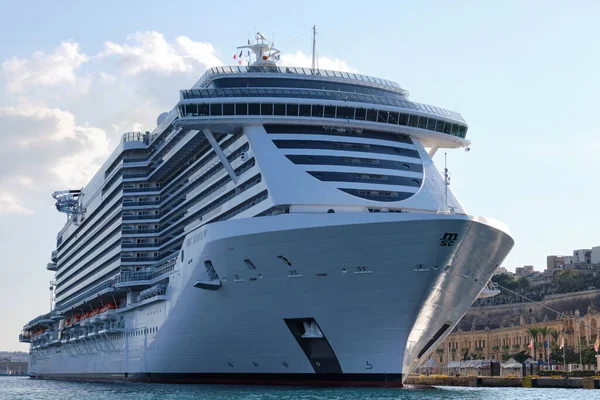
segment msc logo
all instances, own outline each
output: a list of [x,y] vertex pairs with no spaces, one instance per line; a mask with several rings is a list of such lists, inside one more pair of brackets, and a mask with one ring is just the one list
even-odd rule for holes
[[458,238],[458,233],[452,233],[446,232],[440,240],[440,246],[452,246]]

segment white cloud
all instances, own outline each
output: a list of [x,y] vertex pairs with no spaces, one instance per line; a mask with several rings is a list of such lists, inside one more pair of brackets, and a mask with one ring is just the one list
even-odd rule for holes
[[210,43],[195,42],[184,36],[177,37],[174,43],[169,43],[161,33],[151,31],[147,32],[138,32],[128,37],[128,44],[119,44],[111,42],[106,42],[103,51],[97,55],[101,58],[108,58],[112,57],[116,59],[115,64],[116,70],[120,73],[127,76],[134,76],[149,71],[166,75],[177,73],[192,73],[200,67],[204,68],[222,65],[221,61],[216,57],[214,48]]
[[0,215],[7,214],[22,214],[29,215],[33,214],[33,211],[21,204],[18,198],[14,195],[10,193],[0,191]]
[[[299,51],[295,53],[288,53],[282,54],[281,58],[280,65],[285,66],[290,66],[311,68],[312,64],[312,57]],[[345,61],[336,58],[322,57],[318,57],[317,62],[318,68],[321,69],[350,72],[357,72],[357,70],[349,66]]]
[[0,205],[3,213],[31,214],[31,209],[26,203],[31,195],[49,193],[53,190],[83,186],[95,173],[108,153],[107,137],[104,131],[93,127],[76,125],[75,115],[62,110],[31,106],[24,107],[0,107],[0,124],[3,128],[3,133],[0,137]]
[[[0,213],[31,214],[35,199],[59,189],[81,187],[91,178],[124,132],[134,130],[144,131],[154,129],[158,115],[173,108],[179,98],[179,90],[191,87],[209,67],[223,65],[212,44],[193,40],[183,35],[169,41],[162,33],[148,31],[134,33],[121,42],[106,42],[101,52],[91,56],[85,55],[77,42],[64,42],[50,52],[37,52],[27,58],[10,58],[0,64],[0,76],[5,82],[0,87],[0,104],[10,105],[5,107],[0,106],[0,122],[3,132],[0,137]],[[282,55],[281,65],[310,67],[311,57],[298,52]],[[326,57],[319,57],[319,68],[347,71],[355,71],[343,61]]]
[[13,57],[3,62],[1,66],[3,76],[6,82],[7,88],[12,92],[21,92],[32,86],[43,86],[50,87],[62,84],[74,85],[78,83],[77,71],[81,65],[89,60],[89,57],[79,51],[79,44],[71,42],[63,42],[57,47],[53,53],[49,54],[42,52],[37,52],[27,59]]

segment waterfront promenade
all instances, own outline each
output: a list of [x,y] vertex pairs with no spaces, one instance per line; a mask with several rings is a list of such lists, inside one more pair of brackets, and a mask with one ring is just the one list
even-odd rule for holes
[[474,387],[513,387],[536,388],[558,388],[589,389],[600,389],[600,376],[577,378],[558,376],[543,377],[533,376],[528,376],[523,378],[513,377],[493,377],[461,376],[431,375],[429,376],[413,374],[406,379],[405,383],[409,388],[412,384],[419,387],[426,386],[451,386]]

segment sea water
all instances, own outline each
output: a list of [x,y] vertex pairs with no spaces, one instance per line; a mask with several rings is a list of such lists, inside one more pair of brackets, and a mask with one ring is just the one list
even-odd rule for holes
[[24,377],[0,377],[0,400],[128,400],[133,399],[154,400],[189,400],[193,399],[220,400],[293,400],[392,400],[454,399],[509,400],[525,400],[600,399],[600,390],[568,389],[480,388],[452,387],[442,387],[434,389],[418,389],[330,388],[275,387],[257,386],[193,385],[167,384],[77,382],[34,380]]

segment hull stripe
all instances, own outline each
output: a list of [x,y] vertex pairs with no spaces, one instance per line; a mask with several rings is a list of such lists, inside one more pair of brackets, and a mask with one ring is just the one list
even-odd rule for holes
[[91,373],[87,374],[76,373],[72,374],[44,374],[32,375],[31,377],[37,379],[71,380],[78,381],[113,381],[159,383],[200,384],[224,384],[290,386],[328,386],[333,387],[344,386],[367,387],[402,387],[402,374],[324,374],[264,373],[260,374],[252,373],[245,374],[241,373]]

